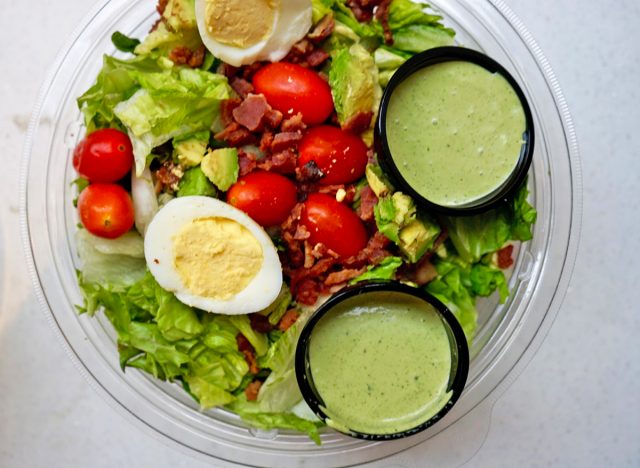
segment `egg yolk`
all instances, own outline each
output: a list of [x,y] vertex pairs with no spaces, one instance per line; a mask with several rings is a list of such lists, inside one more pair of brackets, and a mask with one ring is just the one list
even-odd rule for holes
[[260,270],[263,263],[263,251],[259,242],[246,227],[231,219],[216,217],[207,217],[194,220],[180,229],[173,239],[174,259],[176,269],[184,284],[192,294],[217,300],[228,300],[247,287]]
[[277,0],[207,0],[205,10],[206,25],[208,33],[215,40],[223,44],[241,48],[248,48],[264,40],[271,34],[275,15],[277,8]]

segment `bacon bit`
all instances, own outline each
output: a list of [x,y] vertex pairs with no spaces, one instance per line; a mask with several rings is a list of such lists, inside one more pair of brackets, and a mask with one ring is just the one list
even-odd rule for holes
[[248,340],[243,334],[239,333],[236,337],[237,346],[239,351],[244,355],[245,360],[249,366],[249,372],[252,374],[257,374],[260,370],[257,364],[257,360],[255,354],[255,350],[251,344]]
[[163,21],[163,20],[162,16],[161,18],[157,19],[152,25],[149,31],[149,33],[150,33],[156,30]]
[[307,268],[307,269],[311,268],[314,264],[316,259],[313,255],[313,249],[310,243],[311,242],[309,242],[305,240],[304,245],[304,256],[305,254],[303,268]]
[[256,62],[251,64],[241,67],[240,72],[241,77],[247,80],[251,80],[257,71],[265,65],[265,62]]
[[278,152],[283,151],[287,149],[297,149],[298,143],[302,138],[302,132],[297,131],[295,132],[280,132],[275,135],[271,144],[271,150],[274,152]]
[[267,111],[271,109],[263,94],[249,94],[238,107],[233,110],[233,116],[236,121],[252,132],[257,131],[262,127],[264,118]]
[[343,269],[339,271],[330,273],[324,282],[325,286],[331,286],[345,283],[350,280],[357,277],[364,273],[368,269],[365,267],[357,269]]
[[316,303],[319,296],[319,285],[314,280],[310,279],[304,279],[298,286],[296,292],[296,298],[297,302],[307,305],[312,305]]
[[321,49],[317,49],[307,55],[307,62],[309,66],[314,68],[318,67],[327,61],[331,56],[325,51]]
[[264,122],[266,126],[272,129],[276,129],[281,123],[283,118],[283,114],[279,111],[274,109],[269,109],[266,113],[264,117]]
[[371,124],[371,120],[373,116],[373,112],[363,112],[358,112],[341,125],[341,128],[346,131],[356,134],[360,134],[369,128]]
[[259,148],[262,152],[266,152],[270,150],[272,141],[273,141],[274,135],[272,132],[267,130],[262,135],[260,141]]
[[378,163],[376,154],[374,149],[373,148],[369,148],[367,151],[367,155],[368,163],[370,164],[377,165]]
[[158,14],[162,16],[169,2],[169,0],[158,0],[158,2],[156,6],[156,10],[158,13]]
[[291,230],[295,231],[297,227],[302,213],[303,207],[303,203],[297,203],[293,208],[287,219],[281,224],[281,228],[285,231],[291,231]]
[[155,173],[156,180],[157,184],[156,191],[160,192],[164,191],[169,192],[177,191],[179,182],[184,174],[181,168],[173,163],[171,160],[166,160]]
[[241,177],[253,171],[257,166],[257,158],[255,154],[240,149],[238,152],[239,174]]
[[385,248],[392,242],[385,236],[378,231],[377,230],[371,238],[370,238],[366,247],[356,255],[341,262],[346,266],[353,267],[360,267],[366,265],[376,265],[382,261],[386,257],[392,255]]
[[433,264],[432,264],[430,260],[431,254],[428,253],[424,255],[417,265],[410,271],[407,274],[410,280],[421,286],[425,285],[435,279],[438,275],[437,271]]
[[386,45],[393,45],[394,41],[389,23],[389,13],[391,2],[391,0],[382,0],[379,5],[375,12],[375,18],[379,21],[382,26],[383,30],[383,35]]
[[250,324],[252,329],[260,333],[267,333],[273,330],[274,326],[270,323],[267,317],[259,313],[249,314]]
[[229,81],[230,85],[237,94],[242,98],[247,98],[248,95],[254,91],[253,85],[246,80],[242,78],[238,77],[232,77]]
[[228,78],[235,76],[238,71],[238,68],[223,62],[218,66],[217,71],[217,73],[225,76]]
[[512,257],[514,246],[511,244],[504,247],[497,252],[497,264],[500,269],[506,269],[512,266],[514,262]]
[[234,122],[233,117],[233,110],[241,104],[242,100],[238,98],[231,98],[223,100],[220,104],[221,120],[225,127]]
[[313,248],[312,255],[317,259],[324,257],[331,257],[335,259],[339,259],[339,255],[335,252],[327,247],[322,243],[317,243]]
[[244,391],[247,401],[256,401],[259,393],[259,391],[262,385],[262,381],[258,380],[254,380],[246,387]]
[[332,13],[328,13],[330,14],[325,15],[309,34],[307,36],[308,39],[315,44],[318,44],[330,36],[333,31],[335,26],[335,22]]
[[169,57],[176,65],[187,65],[193,68],[197,68],[201,66],[204,60],[205,54],[205,49],[203,45],[194,51],[184,46],[177,46],[170,51]]
[[378,202],[378,198],[371,188],[367,185],[361,189],[360,194],[360,204],[356,211],[359,217],[364,221],[371,221],[374,217],[374,208]]
[[289,309],[283,316],[280,321],[278,325],[278,329],[284,332],[288,330],[297,320],[301,314],[295,309]]
[[342,200],[343,203],[350,204],[354,201],[356,193],[356,189],[354,185],[344,185],[339,184],[335,185],[321,185],[317,187],[309,187],[312,191],[316,191],[319,193],[327,194],[332,196],[337,197],[339,191],[343,190],[346,192],[344,197]]
[[257,139],[253,134],[236,122],[233,122],[227,126],[220,132],[214,135],[214,139],[226,142],[229,146],[236,147],[244,146],[244,145],[256,143]]
[[192,68],[197,68],[201,67],[204,62],[204,59],[206,54],[206,50],[204,45],[200,45],[197,49],[193,51],[192,55],[187,64]]
[[282,121],[281,132],[287,132],[304,131],[306,128],[306,124],[304,124],[302,114],[299,112],[294,115]]
[[301,241],[306,240],[310,237],[310,234],[305,226],[301,224],[298,224],[292,239]]
[[297,157],[295,152],[290,149],[270,155],[258,163],[258,168],[269,171],[271,170],[283,174],[291,174],[295,173],[296,167],[296,161]]
[[301,182],[309,182],[316,181],[320,179],[326,175],[322,172],[313,159],[300,168],[296,168],[295,172],[296,174],[296,179]]
[[369,22],[373,17],[373,10],[379,2],[375,0],[372,1],[368,0],[347,0],[347,5],[352,11],[354,15],[359,22]]

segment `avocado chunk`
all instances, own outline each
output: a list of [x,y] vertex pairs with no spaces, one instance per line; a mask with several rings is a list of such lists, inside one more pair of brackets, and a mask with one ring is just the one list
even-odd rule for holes
[[424,215],[421,215],[415,219],[401,229],[399,233],[399,237],[400,241],[398,245],[405,256],[413,263],[418,262],[426,252],[432,249],[436,240],[440,234],[440,227],[434,222]]
[[368,183],[371,188],[377,197],[381,198],[387,195],[393,191],[393,187],[385,175],[384,175],[380,166],[372,164],[367,164],[366,169],[365,175]]
[[238,154],[237,149],[233,148],[219,148],[221,149],[209,150],[202,160],[201,165],[202,170],[206,177],[222,191],[227,191],[231,185],[237,181],[239,171]]
[[195,195],[215,197],[217,196],[217,191],[215,187],[205,175],[200,167],[195,167],[186,171],[180,181],[177,195],[178,197]]
[[202,161],[206,152],[210,134],[207,130],[203,132],[198,132],[181,139],[175,138],[173,141],[175,159],[184,167],[193,167],[199,165]]
[[409,196],[400,192],[396,192],[391,196],[382,197],[374,208],[374,213],[378,230],[395,243],[410,262],[414,263],[420,260],[424,254],[432,248],[441,231],[439,225],[425,214],[417,211],[415,203]]

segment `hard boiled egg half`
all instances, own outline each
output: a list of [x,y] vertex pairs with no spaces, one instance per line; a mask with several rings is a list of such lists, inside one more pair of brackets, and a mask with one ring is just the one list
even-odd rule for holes
[[199,32],[203,42],[209,51],[216,57],[233,66],[239,66],[263,60],[278,61],[285,57],[292,46],[306,35],[312,24],[312,6],[310,0],[195,0],[195,10]]
[[145,258],[150,271],[158,283],[165,289],[174,293],[178,300],[186,304],[206,311],[223,314],[246,314],[264,309],[276,299],[282,286],[282,269],[275,247],[266,232],[246,214],[217,199],[200,196],[187,196],[173,199],[161,208],[148,226],[144,242]]

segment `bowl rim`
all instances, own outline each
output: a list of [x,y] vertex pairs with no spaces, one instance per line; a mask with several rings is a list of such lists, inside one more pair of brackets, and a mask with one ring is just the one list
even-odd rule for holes
[[[380,164],[385,172],[390,175],[393,183],[411,196],[422,207],[446,215],[473,215],[485,212],[497,207],[514,196],[518,189],[525,181],[532,161],[535,143],[535,133],[532,113],[528,102],[520,86],[510,73],[499,63],[487,55],[472,49],[459,46],[444,46],[426,50],[415,55],[402,64],[392,76],[383,93],[374,127],[374,144]],[[517,163],[507,179],[491,193],[463,205],[451,206],[434,203],[414,189],[402,175],[394,161],[388,143],[386,127],[387,110],[395,89],[407,78],[421,69],[438,64],[455,61],[469,62],[504,77],[515,92],[522,106],[525,116],[525,130],[523,134],[523,142]]]
[[451,311],[437,298],[423,289],[392,280],[379,280],[362,282],[345,288],[335,293],[317,309],[305,324],[296,345],[295,360],[295,369],[296,379],[304,400],[319,419],[325,422],[330,418],[322,408],[324,404],[316,389],[311,376],[309,361],[309,346],[313,330],[325,315],[346,300],[371,293],[382,292],[390,292],[408,295],[419,299],[433,306],[448,327],[451,332],[449,336],[451,343],[457,354],[455,373],[451,379],[447,390],[451,392],[451,396],[437,413],[422,423],[412,428],[398,432],[386,434],[370,434],[351,429],[345,430],[331,426],[336,430],[352,437],[360,439],[378,441],[398,439],[407,437],[418,433],[432,426],[445,416],[454,405],[464,390],[469,370],[469,351],[466,337],[461,326]]

